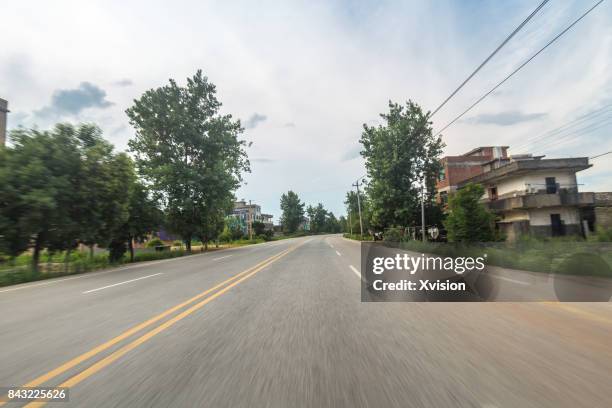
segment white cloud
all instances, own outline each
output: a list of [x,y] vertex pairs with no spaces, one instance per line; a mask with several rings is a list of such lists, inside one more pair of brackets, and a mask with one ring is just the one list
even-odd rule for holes
[[[116,85],[104,88],[107,100],[115,104],[104,109],[83,109],[70,120],[92,120],[100,123],[109,139],[123,150],[131,134],[124,111],[140,94],[151,88],[164,85],[171,76],[181,83],[201,67],[217,88],[223,111],[239,118],[251,118],[254,111],[265,112],[267,126],[254,126],[245,131],[245,139],[255,142],[248,152],[253,159],[274,157],[273,163],[254,160],[253,171],[237,195],[261,203],[264,211],[279,216],[279,194],[293,188],[309,203],[322,202],[338,215],[343,213],[343,196],[353,180],[364,172],[362,159],[341,160],[355,155],[363,123],[375,122],[390,100],[401,102],[411,99],[432,110],[536,7],[531,1],[466,4],[462,2],[264,2],[256,6],[251,2],[215,2],[183,1],[167,3],[145,1],[33,2],[28,0],[4,4],[0,54],[0,87],[14,112],[32,112],[47,104],[56,89],[73,89],[81,82]],[[460,153],[479,145],[494,143],[516,145],[524,138],[556,127],[601,103],[612,92],[612,48],[611,5],[606,2],[472,112],[470,117],[507,112],[546,113],[541,119],[494,127],[468,121],[457,123],[444,133],[448,154]],[[468,106],[587,7],[577,0],[572,3],[551,3],[435,117],[434,128],[439,128]],[[557,154],[588,154],[612,147],[609,137],[596,145],[583,142]],[[117,86],[122,77],[134,82],[129,86]],[[599,164],[584,173],[600,171],[605,165]]]

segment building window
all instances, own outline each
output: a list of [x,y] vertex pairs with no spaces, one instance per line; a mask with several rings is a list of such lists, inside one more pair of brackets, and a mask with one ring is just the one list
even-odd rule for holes
[[497,188],[495,187],[490,187],[489,190],[489,199],[492,201],[497,200],[498,196],[497,192]]
[[444,181],[446,177],[445,174],[445,169],[443,166],[440,170],[438,177],[439,181]]
[[546,185],[546,193],[549,194],[553,194],[557,193],[557,185],[555,177],[546,177],[545,181]]

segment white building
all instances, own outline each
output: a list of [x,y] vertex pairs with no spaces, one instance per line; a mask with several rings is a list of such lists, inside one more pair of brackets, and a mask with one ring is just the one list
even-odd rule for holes
[[542,159],[542,156],[521,155],[505,159],[499,159],[483,164],[484,173],[460,182],[459,188],[471,182],[482,184],[486,192],[483,200],[498,217],[497,225],[510,241],[518,236],[527,233],[536,236],[582,235],[588,232],[587,220],[583,216],[583,209],[592,209],[595,201],[594,192],[579,192],[576,176],[576,172],[592,167],[587,158]]

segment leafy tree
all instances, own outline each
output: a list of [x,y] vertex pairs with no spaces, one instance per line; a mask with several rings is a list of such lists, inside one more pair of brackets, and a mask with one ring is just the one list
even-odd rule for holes
[[[356,191],[349,191],[346,195],[346,199],[344,203],[346,206],[347,212],[350,216],[350,223],[347,228],[350,233],[351,227],[354,234],[358,234],[360,231],[359,208]],[[364,234],[367,234],[371,229],[371,207],[368,196],[362,191],[360,191],[360,203]]]
[[221,104],[217,99],[215,86],[199,70],[192,78],[188,78],[186,87],[180,87],[172,78],[168,85],[145,92],[126,112],[136,132],[135,138],[129,141],[130,150],[134,152],[137,166],[140,172],[151,184],[152,189],[158,193],[162,199],[169,229],[181,236],[190,252],[192,236],[210,237],[212,232],[218,230],[220,219],[217,212],[229,201],[233,199],[233,193],[242,181],[242,172],[251,171],[245,149],[246,143],[237,138],[243,131],[239,121],[234,121],[231,115],[219,115]]
[[292,233],[297,230],[304,217],[304,203],[301,202],[297,194],[293,191],[289,191],[281,196],[280,205],[282,212],[281,219],[281,223],[285,232]]
[[120,230],[120,240],[127,243],[130,255],[130,261],[134,261],[134,251],[133,242],[143,242],[158,228],[163,224],[163,215],[158,206],[157,200],[151,196],[145,185],[138,181],[134,181],[129,192],[128,218]]
[[208,250],[208,242],[218,239],[224,229],[225,223],[225,216],[229,211],[232,206],[232,201],[228,200],[224,205],[219,208],[215,208],[211,206],[207,206],[206,211],[203,212],[200,222],[201,227],[198,233],[196,234],[204,244],[204,249]]
[[308,206],[306,211],[309,217],[310,221],[310,226],[311,232],[316,233],[323,232],[327,232],[326,228],[327,226],[326,220],[328,213],[320,202],[316,207]]
[[383,125],[372,127],[365,125],[360,141],[363,146],[362,154],[366,163],[366,167],[370,181],[366,188],[371,206],[371,222],[373,227],[380,229],[392,226],[404,226],[412,224],[420,224],[420,201],[422,180],[424,179],[427,189],[427,203],[429,208],[434,201],[435,185],[440,165],[438,160],[444,146],[441,138],[433,136],[431,125],[427,116],[415,102],[408,101],[405,106],[389,102],[389,112],[379,116],[385,121]]
[[342,226],[339,220],[335,216],[332,212],[328,212],[327,215],[325,223],[325,232],[333,233],[337,233],[342,232]]
[[252,223],[252,227],[255,235],[263,235],[265,232],[266,227],[264,223],[260,221],[255,221]]
[[[80,146],[82,153],[82,162],[80,176],[80,185],[78,190],[80,207],[77,218],[80,225],[80,241],[90,247],[90,254],[93,255],[93,245],[107,246],[115,238],[129,217],[129,189],[135,181],[134,165],[131,159],[124,153],[114,153],[112,144],[103,139],[101,130],[96,125],[82,125],[75,135],[80,142]],[[114,244],[115,251],[119,251],[119,244]]]
[[33,271],[37,271],[41,250],[47,246],[64,249],[75,245],[78,234],[78,225],[74,222],[76,197],[79,186],[80,154],[75,133],[82,128],[76,129],[70,125],[58,125],[51,131],[42,132],[34,129],[19,129],[11,132],[13,146],[2,151],[4,159],[0,167],[0,178],[3,182],[0,188],[0,218],[3,250],[13,257],[24,251],[31,245],[33,249],[32,264]]
[[338,222],[340,229],[338,232],[346,233],[349,232],[348,219],[343,215],[342,215],[338,218]]
[[489,212],[481,201],[480,201],[484,193],[484,189],[481,185],[470,183],[449,197],[449,213],[444,224],[447,230],[448,238],[449,242],[486,242],[494,239],[494,216]]

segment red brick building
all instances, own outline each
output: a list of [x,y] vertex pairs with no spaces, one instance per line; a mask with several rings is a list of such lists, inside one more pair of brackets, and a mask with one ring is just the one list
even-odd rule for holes
[[456,191],[458,183],[483,173],[485,164],[492,162],[502,162],[508,160],[507,152],[508,146],[482,146],[474,149],[460,156],[446,156],[441,159],[442,168],[436,185],[438,202],[445,204],[448,199],[448,195]]

